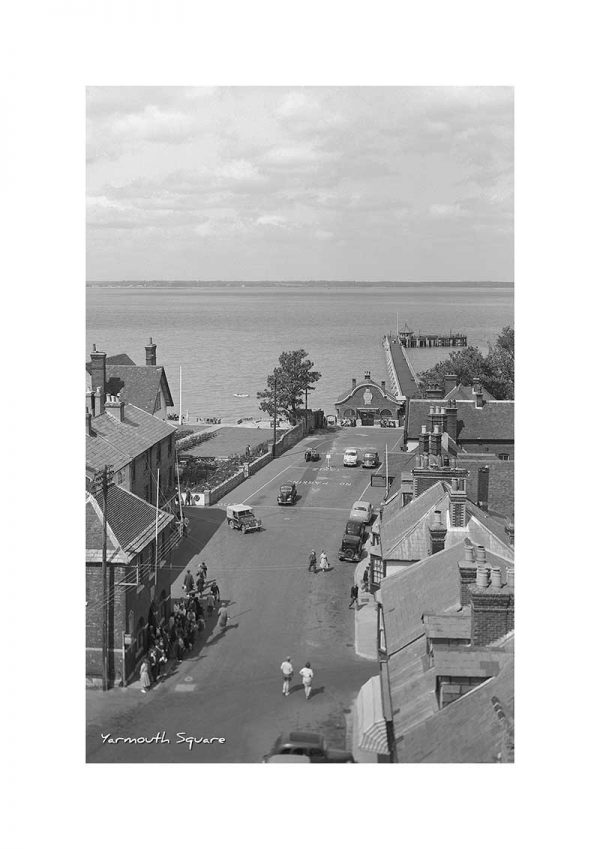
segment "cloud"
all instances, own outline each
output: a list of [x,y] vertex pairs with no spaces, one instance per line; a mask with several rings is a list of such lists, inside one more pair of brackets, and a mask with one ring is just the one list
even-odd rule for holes
[[322,230],[318,229],[315,233],[315,237],[319,240],[322,241],[328,241],[334,238],[335,234],[330,231]]
[[429,206],[429,215],[434,218],[457,218],[462,217],[466,214],[459,203],[455,203],[453,204],[434,204]]

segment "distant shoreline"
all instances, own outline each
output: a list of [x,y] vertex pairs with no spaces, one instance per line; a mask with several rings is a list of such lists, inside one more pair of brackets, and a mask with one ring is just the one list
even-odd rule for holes
[[489,289],[500,288],[514,288],[514,281],[357,281],[315,280],[259,281],[191,280],[187,281],[171,280],[124,280],[120,281],[86,281],[86,288],[206,288],[229,287],[258,287],[277,288],[296,287],[300,286],[308,288],[323,287],[333,288],[338,287],[357,287],[374,286],[391,288],[440,287],[483,288]]

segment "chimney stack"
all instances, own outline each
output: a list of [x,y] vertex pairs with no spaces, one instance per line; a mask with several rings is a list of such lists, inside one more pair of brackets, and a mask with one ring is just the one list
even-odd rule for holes
[[452,389],[458,386],[458,376],[455,374],[448,374],[444,376],[444,393],[446,397]]
[[505,526],[505,532],[508,538],[510,545],[514,547],[514,542],[515,532],[514,523],[509,520]]
[[490,583],[490,569],[486,560],[486,552],[484,546],[478,545],[476,551],[476,586],[479,588],[487,588]]
[[479,378],[475,378],[473,386],[473,392],[475,396],[476,407],[481,408],[484,406],[483,391],[481,382]]
[[381,382],[381,386],[384,393],[386,389],[386,382],[387,381],[383,380]]
[[438,399],[443,397],[443,389],[436,383],[429,383],[426,388],[426,398],[431,398]]
[[[510,573],[514,570],[507,568],[507,584],[502,586],[501,570],[499,566],[492,567],[491,586],[489,578],[489,570],[486,564],[480,562],[478,566],[477,577],[475,586],[471,587],[471,642],[472,646],[488,645],[500,639],[514,629],[514,578]],[[509,579],[513,586],[508,586]]]
[[419,436],[419,450],[420,454],[427,454],[429,451],[429,435],[427,432],[426,426],[422,424],[421,433]]
[[451,490],[449,494],[450,504],[450,523],[452,528],[465,528],[467,524],[466,509],[466,497],[465,478],[453,478],[451,482]]
[[436,457],[440,457],[442,452],[442,434],[440,428],[440,426],[436,424],[434,427],[434,431],[430,434],[429,438],[430,446],[430,453]]
[[92,415],[90,410],[86,408],[86,435],[93,436],[93,432],[91,424]]
[[446,414],[446,430],[449,436],[455,441],[457,437],[457,419],[458,409],[455,401],[453,400],[447,402],[445,410]]
[[357,384],[356,378],[352,378],[352,389],[355,389]]
[[464,541],[464,558],[458,563],[459,575],[459,584],[460,604],[462,608],[471,604],[471,586],[475,583],[477,570],[475,562],[474,550],[469,538]]
[[[100,386],[102,397],[102,408],[104,403],[104,397],[106,390],[106,353],[97,351],[95,343],[90,356],[91,360],[90,375],[91,373],[91,387],[95,392]],[[102,414],[96,410],[95,415]]]
[[124,402],[117,396],[112,396],[108,395],[105,405],[105,411],[118,422],[124,422]]
[[156,366],[156,350],[157,346],[152,342],[152,338],[150,336],[148,345],[145,346],[146,356],[146,366]]
[[86,391],[86,409],[92,416],[94,413],[94,393],[92,389]]
[[489,476],[490,470],[489,466],[481,466],[478,470],[477,493],[477,503],[479,507],[485,511],[488,511],[489,485]]
[[446,529],[442,523],[440,510],[434,510],[433,519],[429,529],[431,545],[431,555],[443,550],[445,546]]
[[97,386],[94,396],[94,402],[93,406],[94,412],[94,417],[100,416],[104,413],[105,399],[105,395],[103,389],[99,386]]

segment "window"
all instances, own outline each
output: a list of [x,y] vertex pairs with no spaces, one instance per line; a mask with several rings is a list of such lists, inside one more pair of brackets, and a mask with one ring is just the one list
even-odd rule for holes
[[498,455],[500,460],[506,461],[510,460],[510,455],[506,453],[501,453]]
[[124,475],[122,470],[119,470],[117,473],[117,484],[121,484],[123,483]]

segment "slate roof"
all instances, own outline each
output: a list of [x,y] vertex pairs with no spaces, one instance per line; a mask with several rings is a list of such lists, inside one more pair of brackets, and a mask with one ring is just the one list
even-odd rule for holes
[[126,353],[122,353],[116,355],[108,356],[106,360],[106,365],[136,365],[134,361]]
[[[156,411],[159,392],[162,386],[167,406],[173,406],[173,401],[163,366],[136,366],[127,355],[123,354],[115,357],[107,358],[105,392],[110,395],[120,395],[121,400],[133,404],[143,410],[152,414]],[[120,362],[111,364],[112,359],[120,360],[128,359],[129,363]],[[91,374],[91,364],[87,362],[86,367],[87,372]]]
[[[514,440],[514,401],[489,401],[480,408],[476,407],[475,401],[460,400],[456,402],[457,408],[457,442],[461,442],[473,440],[486,441],[500,441],[509,442]],[[422,425],[427,425],[430,406],[443,406],[441,401],[446,399],[419,399],[411,398],[407,404],[407,412],[405,424],[406,439],[418,440]]]
[[99,470],[106,462],[115,465],[115,470],[124,465],[123,456],[130,461],[176,431],[177,427],[155,417],[131,404],[126,404],[124,410],[124,422],[119,422],[108,413],[92,418],[91,425],[95,435],[86,437],[86,464],[90,469]]
[[[475,394],[472,386],[467,386],[460,384],[454,387],[444,396],[444,400],[475,400]],[[495,400],[494,396],[490,393],[482,386],[482,395],[485,401]]]
[[[408,763],[487,763],[495,761],[497,754],[505,750],[506,724],[512,729],[514,716],[514,655],[508,655],[504,664],[498,675],[413,727],[397,739],[396,744],[399,762]],[[506,720],[501,720],[494,709],[492,698],[498,699],[506,715]]]
[[[156,508],[137,496],[117,485],[113,485],[108,488],[107,505],[107,522],[108,528],[107,547],[109,558],[115,562],[115,555],[120,554],[119,561],[131,559],[134,555],[145,548],[154,537],[156,530]],[[86,546],[88,563],[101,557],[103,531],[102,526],[102,497],[87,493],[86,500]],[[159,533],[174,520],[174,516],[159,509],[158,514],[158,529]]]
[[426,635],[431,639],[470,639],[471,635],[471,619],[470,614],[463,610],[457,613],[439,614],[429,613],[423,613],[423,621],[425,628]]
[[447,484],[438,481],[418,497],[402,507],[400,498],[394,498],[384,506],[383,521],[379,527],[381,542],[381,556],[388,561],[419,561],[429,556],[431,552],[429,528],[435,509],[440,510],[442,524],[446,529],[445,547],[449,548],[464,540],[468,536],[475,545],[485,545],[487,550],[512,560],[513,552],[510,540],[504,531],[504,523],[498,521],[467,500],[466,505],[467,523],[464,528],[451,528],[448,517],[450,501]]
[[480,466],[488,465],[490,469],[489,474],[488,499],[488,511],[497,514],[502,517],[510,517],[514,515],[514,461],[501,461],[493,455],[487,456],[483,454],[473,455],[466,453],[461,453],[458,461],[460,466],[467,469],[471,472],[467,479],[467,496],[473,502],[477,503],[477,470]]
[[[464,558],[464,545],[460,543],[428,557],[398,573],[382,580],[380,591],[384,616],[386,643],[388,655],[395,653],[425,633],[426,627],[423,621],[423,614],[428,611],[447,612],[456,609],[459,603],[459,581],[458,562]],[[487,550],[486,555],[489,566],[499,565],[503,584],[506,580],[506,569],[513,566],[512,562]]]
[[438,710],[436,695],[436,671],[430,667],[425,636],[421,636],[403,650],[393,655],[388,661],[394,728],[397,737],[409,728],[421,722]]

